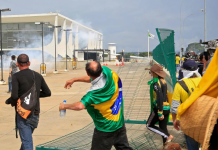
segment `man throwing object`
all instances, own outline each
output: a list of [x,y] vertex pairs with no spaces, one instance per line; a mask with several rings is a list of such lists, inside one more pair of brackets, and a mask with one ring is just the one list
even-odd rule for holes
[[85,82],[93,84],[88,91],[86,95],[84,95],[80,102],[78,102],[71,104],[65,104],[61,103],[59,109],[60,110],[70,109],[73,110],[80,110],[87,109],[88,113],[92,118],[94,122],[95,126],[92,142],[92,146],[91,150],[110,150],[114,146],[118,150],[133,150],[129,145],[126,133],[126,130],[124,122],[123,107],[122,84],[121,80],[115,72],[104,66],[102,68],[100,63],[96,61],[91,62],[86,64],[86,71],[88,76],[77,78],[72,79],[67,81],[64,88],[69,89],[74,82]]

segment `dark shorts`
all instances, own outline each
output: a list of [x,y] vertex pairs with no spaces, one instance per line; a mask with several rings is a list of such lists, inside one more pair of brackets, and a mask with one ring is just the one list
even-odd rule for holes
[[133,150],[129,145],[126,133],[126,129],[125,124],[121,128],[113,132],[104,132],[100,131],[95,128],[94,130],[92,142],[92,146],[91,150],[111,150],[113,144],[116,149],[117,150]]

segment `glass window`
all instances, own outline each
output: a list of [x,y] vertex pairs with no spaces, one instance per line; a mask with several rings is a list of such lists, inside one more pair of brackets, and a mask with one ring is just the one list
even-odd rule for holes
[[48,29],[47,25],[43,25],[43,29],[45,32],[49,31],[49,27]]
[[37,37],[34,39],[42,40],[42,32],[41,31],[37,31],[37,33],[35,37]]
[[14,37],[13,36],[13,32],[7,32],[8,38]]
[[25,23],[20,23],[18,24],[19,30],[25,30]]
[[19,41],[19,48],[25,48],[25,43],[23,41]]
[[25,26],[25,30],[36,30],[36,26],[35,23],[26,23]]
[[3,41],[7,41],[7,36],[8,38],[7,33],[8,32],[2,32],[3,40]]
[[42,25],[40,24],[38,25],[36,25],[36,29],[37,31],[41,31],[42,29]]
[[24,39],[30,39],[31,37],[32,36],[33,36],[30,31],[25,31],[24,34]]
[[8,23],[7,25],[7,29],[10,30],[18,30],[18,24],[12,23]]
[[19,32],[13,32],[13,37],[15,40],[19,39]]
[[7,48],[7,44],[9,44],[4,42],[2,44],[2,48],[6,49]]
[[19,41],[13,41],[13,46],[14,44],[13,48],[19,48]]
[[8,40],[8,44],[7,48],[13,48],[14,47],[14,43],[13,40]]
[[3,23],[2,26],[2,31],[6,31],[7,29],[7,24]]
[[44,32],[44,37],[43,41],[44,39],[44,44],[47,45],[50,43],[51,43],[51,42],[53,38],[53,33],[51,32]]
[[30,40],[26,41],[26,47],[33,48],[38,48],[42,46],[42,44],[41,40],[40,40],[32,39],[34,40]]

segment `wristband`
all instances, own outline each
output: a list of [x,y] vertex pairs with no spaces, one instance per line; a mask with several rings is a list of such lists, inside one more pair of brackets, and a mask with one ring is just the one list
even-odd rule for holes
[[162,113],[158,113],[158,117],[162,117],[164,115]]

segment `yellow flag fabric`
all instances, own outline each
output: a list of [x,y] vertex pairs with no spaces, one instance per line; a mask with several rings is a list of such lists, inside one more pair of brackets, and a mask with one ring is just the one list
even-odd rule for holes
[[218,48],[217,48],[213,57],[207,69],[200,82],[198,86],[187,100],[178,107],[177,111],[177,115],[180,116],[193,104],[194,101],[202,95],[205,95],[210,96],[216,98],[218,97]]

